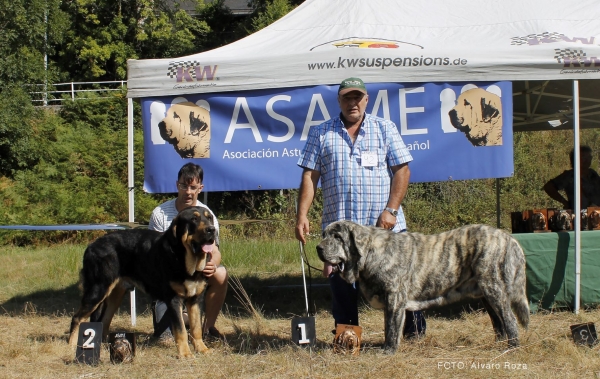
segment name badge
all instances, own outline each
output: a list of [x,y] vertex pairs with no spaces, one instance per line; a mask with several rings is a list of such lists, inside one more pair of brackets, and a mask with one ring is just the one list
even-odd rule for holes
[[365,167],[373,167],[378,165],[377,154],[376,152],[372,152],[366,151],[367,152],[362,152],[361,157],[362,166]]

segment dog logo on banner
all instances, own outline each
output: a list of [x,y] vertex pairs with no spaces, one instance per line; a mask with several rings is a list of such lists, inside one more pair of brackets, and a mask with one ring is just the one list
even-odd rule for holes
[[167,142],[173,145],[177,153],[183,158],[210,158],[210,138],[211,134],[210,125],[210,115],[208,103],[197,104],[185,101],[171,105],[166,112],[166,116],[158,124],[158,129],[162,138]]
[[497,146],[503,144],[502,135],[502,106],[500,96],[480,88],[472,88],[462,93],[458,98],[455,105],[448,113],[452,126],[464,133],[466,137],[473,146]]

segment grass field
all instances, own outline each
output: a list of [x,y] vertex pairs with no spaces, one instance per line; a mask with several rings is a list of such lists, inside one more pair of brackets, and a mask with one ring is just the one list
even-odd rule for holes
[[[136,332],[138,346],[134,363],[112,365],[108,357],[108,345],[103,344],[100,363],[94,367],[73,362],[74,351],[67,343],[67,334],[71,316],[80,301],[77,281],[84,245],[66,245],[32,248],[0,247],[0,378],[197,378],[201,377],[222,378],[456,378],[600,378],[600,348],[578,346],[573,343],[569,327],[573,324],[599,321],[600,309],[589,309],[577,315],[567,311],[543,311],[532,315],[529,330],[520,329],[521,348],[506,352],[506,343],[495,343],[489,316],[471,305],[470,311],[459,312],[466,307],[428,311],[428,332],[423,340],[402,343],[397,355],[382,355],[383,333],[383,314],[363,304],[360,315],[363,332],[363,348],[357,357],[334,354],[331,348],[333,321],[329,312],[330,296],[325,281],[312,271],[310,309],[316,311],[317,343],[313,349],[299,348],[290,342],[291,317],[304,315],[305,307],[298,243],[292,240],[279,242],[236,239],[222,243],[224,259],[232,278],[225,308],[216,325],[227,336],[227,343],[210,343],[211,353],[188,360],[177,359],[175,344],[151,339],[152,325],[149,298],[137,292],[137,326],[131,326],[127,299],[113,321],[112,329]],[[321,267],[314,251],[314,240],[306,248],[310,264]]]

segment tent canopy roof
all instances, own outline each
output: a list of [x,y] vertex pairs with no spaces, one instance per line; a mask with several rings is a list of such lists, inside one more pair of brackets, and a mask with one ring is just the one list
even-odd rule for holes
[[[173,59],[133,60],[128,61],[128,96],[133,97],[255,90],[271,88],[288,88],[338,83],[349,76],[359,76],[366,82],[450,82],[513,81],[515,96],[515,131],[554,128],[547,122],[568,118],[568,100],[571,96],[571,79],[600,79],[600,4],[595,0],[568,2],[556,0],[505,0],[496,2],[475,0],[406,2],[383,0],[306,0],[303,4],[273,24],[241,40],[210,51]],[[596,89],[591,86],[582,86],[582,127],[597,127],[595,112],[599,97]],[[555,128],[573,127],[567,122]]]

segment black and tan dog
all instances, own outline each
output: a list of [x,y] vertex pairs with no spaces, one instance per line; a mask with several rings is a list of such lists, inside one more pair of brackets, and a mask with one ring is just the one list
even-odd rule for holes
[[106,338],[113,315],[120,305],[127,288],[126,282],[145,292],[155,299],[166,302],[172,322],[172,329],[180,357],[189,357],[193,356],[188,345],[186,331],[182,314],[182,307],[185,302],[188,311],[191,337],[196,353],[209,351],[202,339],[202,331],[199,302],[199,298],[206,288],[206,280],[202,273],[216,238],[216,233],[211,214],[207,209],[200,207],[191,207],[184,210],[173,220],[169,229],[164,233],[142,229],[134,229],[114,232],[99,238],[88,246],[83,257],[83,265],[80,276],[83,293],[80,309],[74,314],[71,324],[69,342],[72,346],[77,344],[79,326],[82,320],[90,317],[92,321],[101,321],[103,325],[103,337]]

